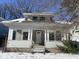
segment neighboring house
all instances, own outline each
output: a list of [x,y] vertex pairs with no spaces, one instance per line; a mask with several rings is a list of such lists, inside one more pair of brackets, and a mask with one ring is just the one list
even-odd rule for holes
[[45,48],[45,49],[49,49],[54,48],[58,45],[62,45],[61,41],[65,39],[69,39],[69,36],[70,30],[69,30],[72,26],[72,24],[64,23],[66,24],[56,23],[55,22],[53,19],[54,15],[51,13],[24,13],[25,18],[17,19],[9,21],[4,21],[2,22],[4,25],[9,27],[9,31],[8,36],[7,45],[6,47],[8,51],[15,51],[13,50],[21,51],[25,51],[29,50],[28,51],[33,48],[36,47],[41,46]]

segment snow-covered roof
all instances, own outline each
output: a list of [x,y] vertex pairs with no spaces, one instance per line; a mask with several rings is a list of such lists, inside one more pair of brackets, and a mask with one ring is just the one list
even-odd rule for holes
[[2,23],[7,23],[16,22],[20,22],[25,21],[25,18],[20,18],[18,19],[10,20],[2,21]]
[[4,18],[0,17],[0,22],[6,20]]
[[63,21],[55,21],[56,23],[65,24],[73,24],[73,22],[69,22]]
[[40,30],[45,29],[49,29],[52,30],[50,29],[56,30],[60,30],[65,29],[65,30],[71,27],[73,25],[71,24],[62,24],[54,23],[42,22],[23,22],[19,23],[17,22],[14,22],[10,23],[4,23],[4,25],[10,28],[15,29],[38,29],[36,30],[40,29]]

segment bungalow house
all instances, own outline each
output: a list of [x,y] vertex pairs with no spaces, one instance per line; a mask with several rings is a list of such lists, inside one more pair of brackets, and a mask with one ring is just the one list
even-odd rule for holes
[[40,50],[44,48],[45,49],[49,49],[54,48],[58,45],[62,45],[62,42],[61,41],[65,39],[69,39],[69,36],[70,30],[69,30],[73,25],[69,23],[61,24],[63,23],[56,23],[53,19],[54,15],[51,13],[24,13],[23,16],[24,14],[25,18],[22,18],[9,21],[5,21],[1,22],[6,26],[9,27],[8,38],[6,48],[8,51],[31,51],[31,50],[36,48],[40,48]]

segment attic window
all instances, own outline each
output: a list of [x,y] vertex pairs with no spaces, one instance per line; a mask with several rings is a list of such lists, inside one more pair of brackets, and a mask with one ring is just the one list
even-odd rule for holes
[[35,21],[39,19],[38,18],[37,16],[33,16],[33,20]]
[[39,21],[45,21],[45,17],[40,17]]

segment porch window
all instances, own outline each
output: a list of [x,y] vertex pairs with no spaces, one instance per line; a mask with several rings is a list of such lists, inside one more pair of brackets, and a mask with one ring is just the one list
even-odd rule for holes
[[11,39],[15,40],[16,36],[16,31],[13,31],[13,38]]
[[23,40],[28,40],[28,32],[23,32]]
[[56,31],[56,40],[61,40],[61,32],[60,31]]
[[54,32],[49,32],[49,40],[54,40]]

